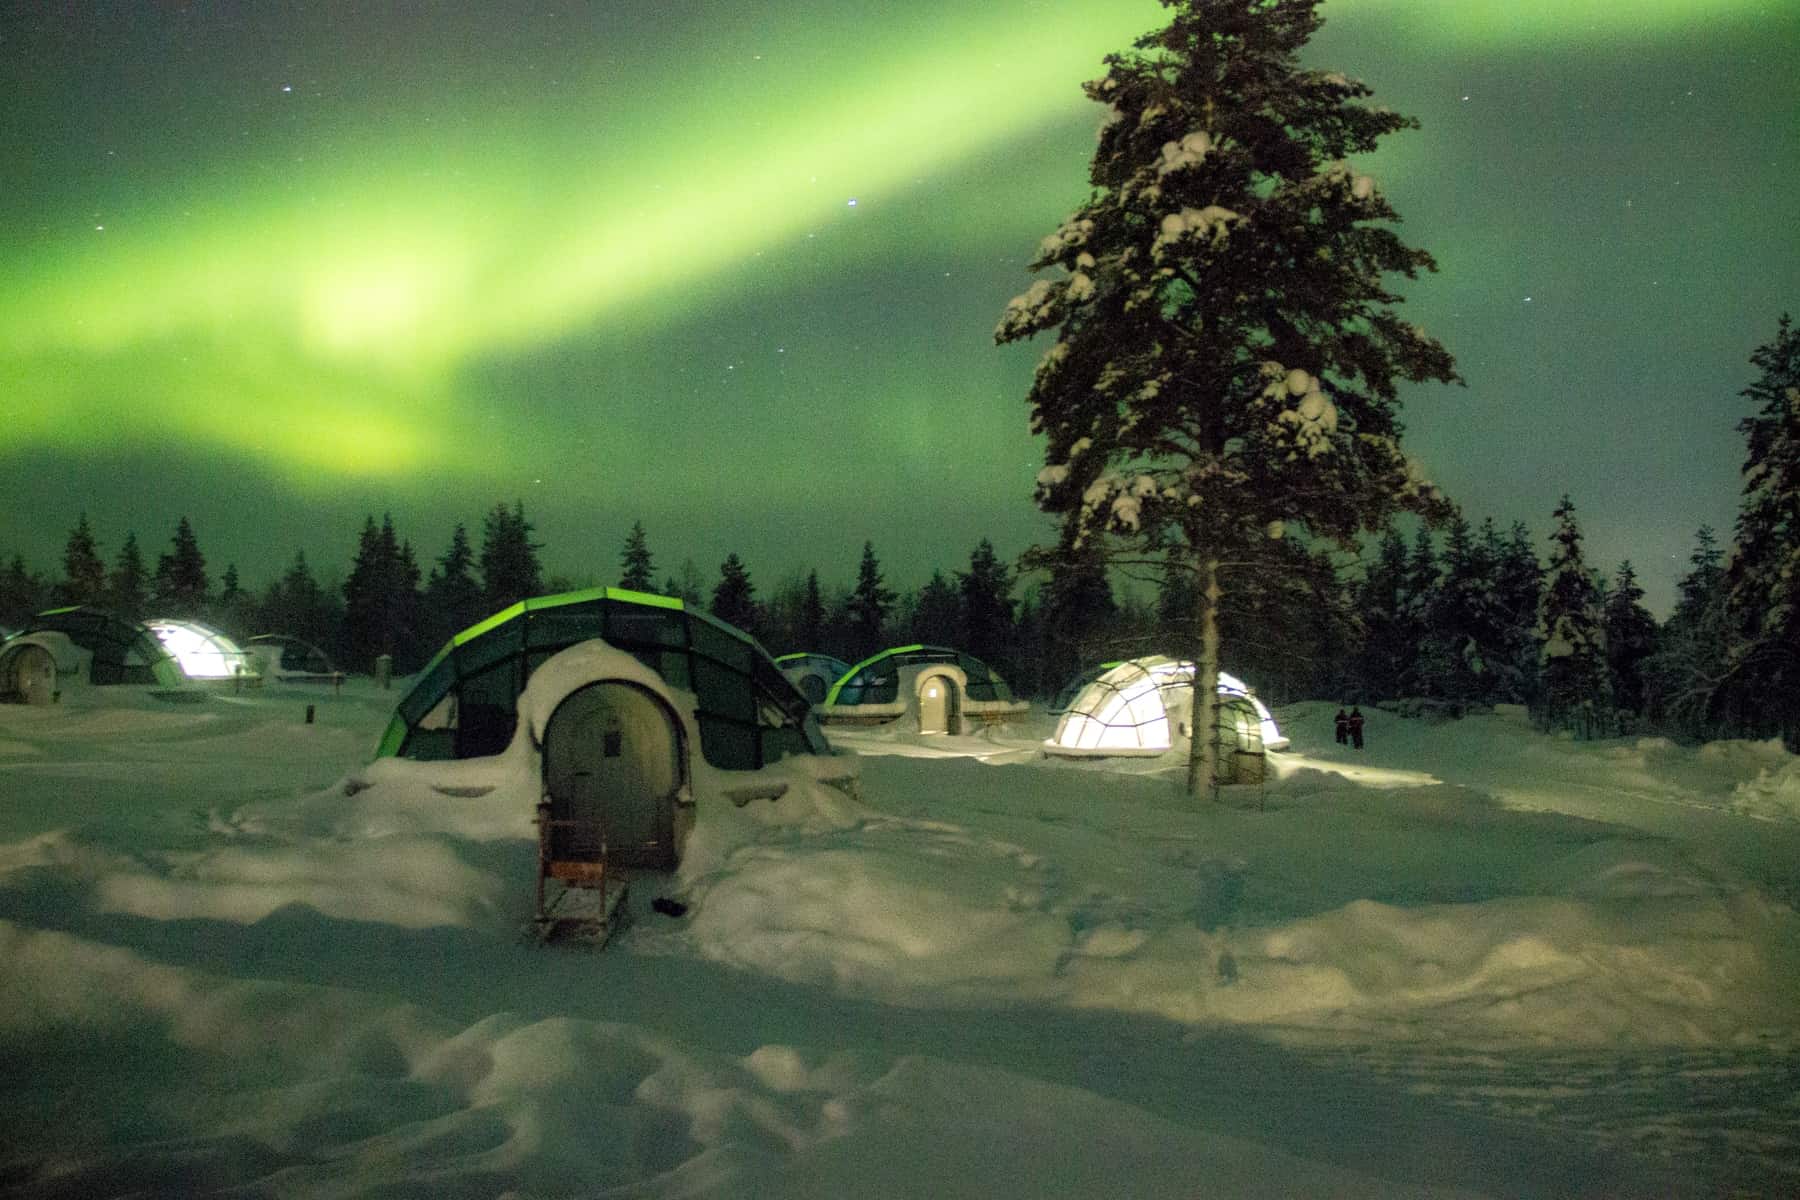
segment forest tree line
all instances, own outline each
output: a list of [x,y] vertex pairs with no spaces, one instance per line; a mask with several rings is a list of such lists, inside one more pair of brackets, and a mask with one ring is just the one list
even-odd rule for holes
[[[635,522],[620,544],[617,572],[604,577],[548,577],[523,504],[496,504],[483,519],[478,547],[461,522],[426,569],[388,515],[366,518],[345,572],[320,576],[302,549],[281,576],[260,588],[246,587],[231,563],[215,578],[185,516],[151,568],[134,532],[127,535],[108,564],[85,513],[69,532],[59,575],[34,573],[17,554],[0,571],[0,624],[16,629],[47,605],[90,604],[133,618],[171,616],[200,620],[238,637],[277,632],[315,642],[347,669],[367,673],[379,654],[392,654],[396,673],[414,672],[453,634],[523,598],[605,584],[678,597],[756,636],[773,653],[822,650],[852,663],[890,645],[913,641],[952,644],[994,665],[1021,695],[1048,698],[1074,673],[1100,661],[1181,652],[1193,603],[1187,574],[1122,569],[1099,552],[1047,558],[1046,568],[1025,575],[982,538],[962,568],[938,571],[913,591],[890,588],[873,543],[866,543],[853,574],[824,584],[817,568],[794,573],[762,591],[738,554],[728,554],[710,580],[688,558],[674,572],[660,572],[645,527]],[[1502,533],[1491,519],[1475,528],[1459,513],[1441,527],[1389,528],[1362,562],[1287,540],[1270,543],[1270,558],[1228,565],[1230,601],[1220,615],[1229,668],[1274,702],[1315,697],[1370,703],[1396,702],[1452,717],[1497,703],[1527,704],[1543,724],[1593,736],[1655,730],[1686,737],[1794,735],[1794,705],[1753,694],[1764,675],[1746,669],[1741,591],[1712,529],[1700,528],[1674,611],[1665,622],[1653,618],[1629,560],[1602,574],[1585,561],[1575,507],[1566,497],[1555,511],[1547,562],[1523,522]]]

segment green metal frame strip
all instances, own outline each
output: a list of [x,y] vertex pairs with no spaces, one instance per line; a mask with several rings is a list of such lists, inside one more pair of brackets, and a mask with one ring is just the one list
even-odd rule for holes
[[[690,618],[702,620],[767,657],[767,652],[754,637],[707,612],[690,607],[680,598],[616,587],[596,587],[521,600],[453,635],[419,672],[421,681],[457,648],[532,612],[599,600],[609,600],[681,612]],[[378,757],[397,753],[408,729],[397,711],[377,750]]]
[[826,695],[824,703],[828,705],[836,703],[841,688],[844,682],[866,667],[888,656],[924,649],[924,644],[911,644],[906,646],[892,647],[878,652],[853,665],[833,685]]
[[397,711],[391,719],[377,747],[376,758],[397,756],[406,736],[409,726]]

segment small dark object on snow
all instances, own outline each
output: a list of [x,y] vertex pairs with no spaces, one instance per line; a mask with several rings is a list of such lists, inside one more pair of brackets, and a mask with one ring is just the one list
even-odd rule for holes
[[657,897],[652,900],[651,907],[655,912],[672,917],[684,916],[688,909],[687,904],[664,897]]

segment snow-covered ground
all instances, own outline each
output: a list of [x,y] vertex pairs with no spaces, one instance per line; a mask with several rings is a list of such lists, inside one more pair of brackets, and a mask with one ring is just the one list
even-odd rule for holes
[[[128,688],[91,692],[49,709],[0,708],[0,1194],[25,1195],[880,1197],[1696,1196],[1800,1194],[1800,762],[1768,744],[1577,743],[1536,734],[1513,712],[1434,724],[1371,711],[1365,751],[1332,745],[1329,704],[1277,710],[1293,748],[1271,756],[1273,779],[1196,808],[1178,792],[1178,767],[1042,759],[1046,717],[975,738],[923,738],[879,730],[833,734],[862,763],[859,800],[819,783],[702,818],[681,875],[633,885],[634,922],[603,952],[528,941],[535,852],[530,781],[493,764],[366,764],[395,696],[364,683],[171,703]],[[679,919],[649,911],[660,894],[690,905]]]

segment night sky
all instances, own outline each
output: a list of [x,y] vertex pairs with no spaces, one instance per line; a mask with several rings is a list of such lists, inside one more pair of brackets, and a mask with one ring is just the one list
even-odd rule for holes
[[[52,571],[78,512],[88,511],[109,564],[130,528],[153,565],[181,514],[190,517],[216,578],[228,560],[259,587],[303,548],[323,576],[345,569],[364,515],[389,511],[428,567],[459,520],[475,531],[494,502],[523,499],[554,575],[612,583],[625,531],[642,519],[663,575],[691,557],[710,582],[728,550],[743,557],[763,594],[810,565],[829,586],[849,583],[865,538],[899,586],[964,565],[981,536],[1010,556],[1050,530],[1029,499],[1042,451],[1028,433],[1025,390],[1044,343],[995,349],[991,332],[1040,240],[1082,199],[1100,110],[1079,93],[1105,54],[1165,20],[1155,0],[608,0],[594,4],[4,3],[0,24],[0,554]],[[1800,3],[1729,0],[1331,0],[1306,62],[1366,79],[1382,103],[1422,120],[1367,164],[1442,273],[1409,286],[1403,313],[1447,345],[1469,385],[1408,393],[1406,444],[1472,519],[1525,520],[1544,548],[1558,496],[1572,493],[1595,566],[1630,558],[1661,613],[1704,522],[1728,537],[1737,504],[1749,355],[1800,302]]]

